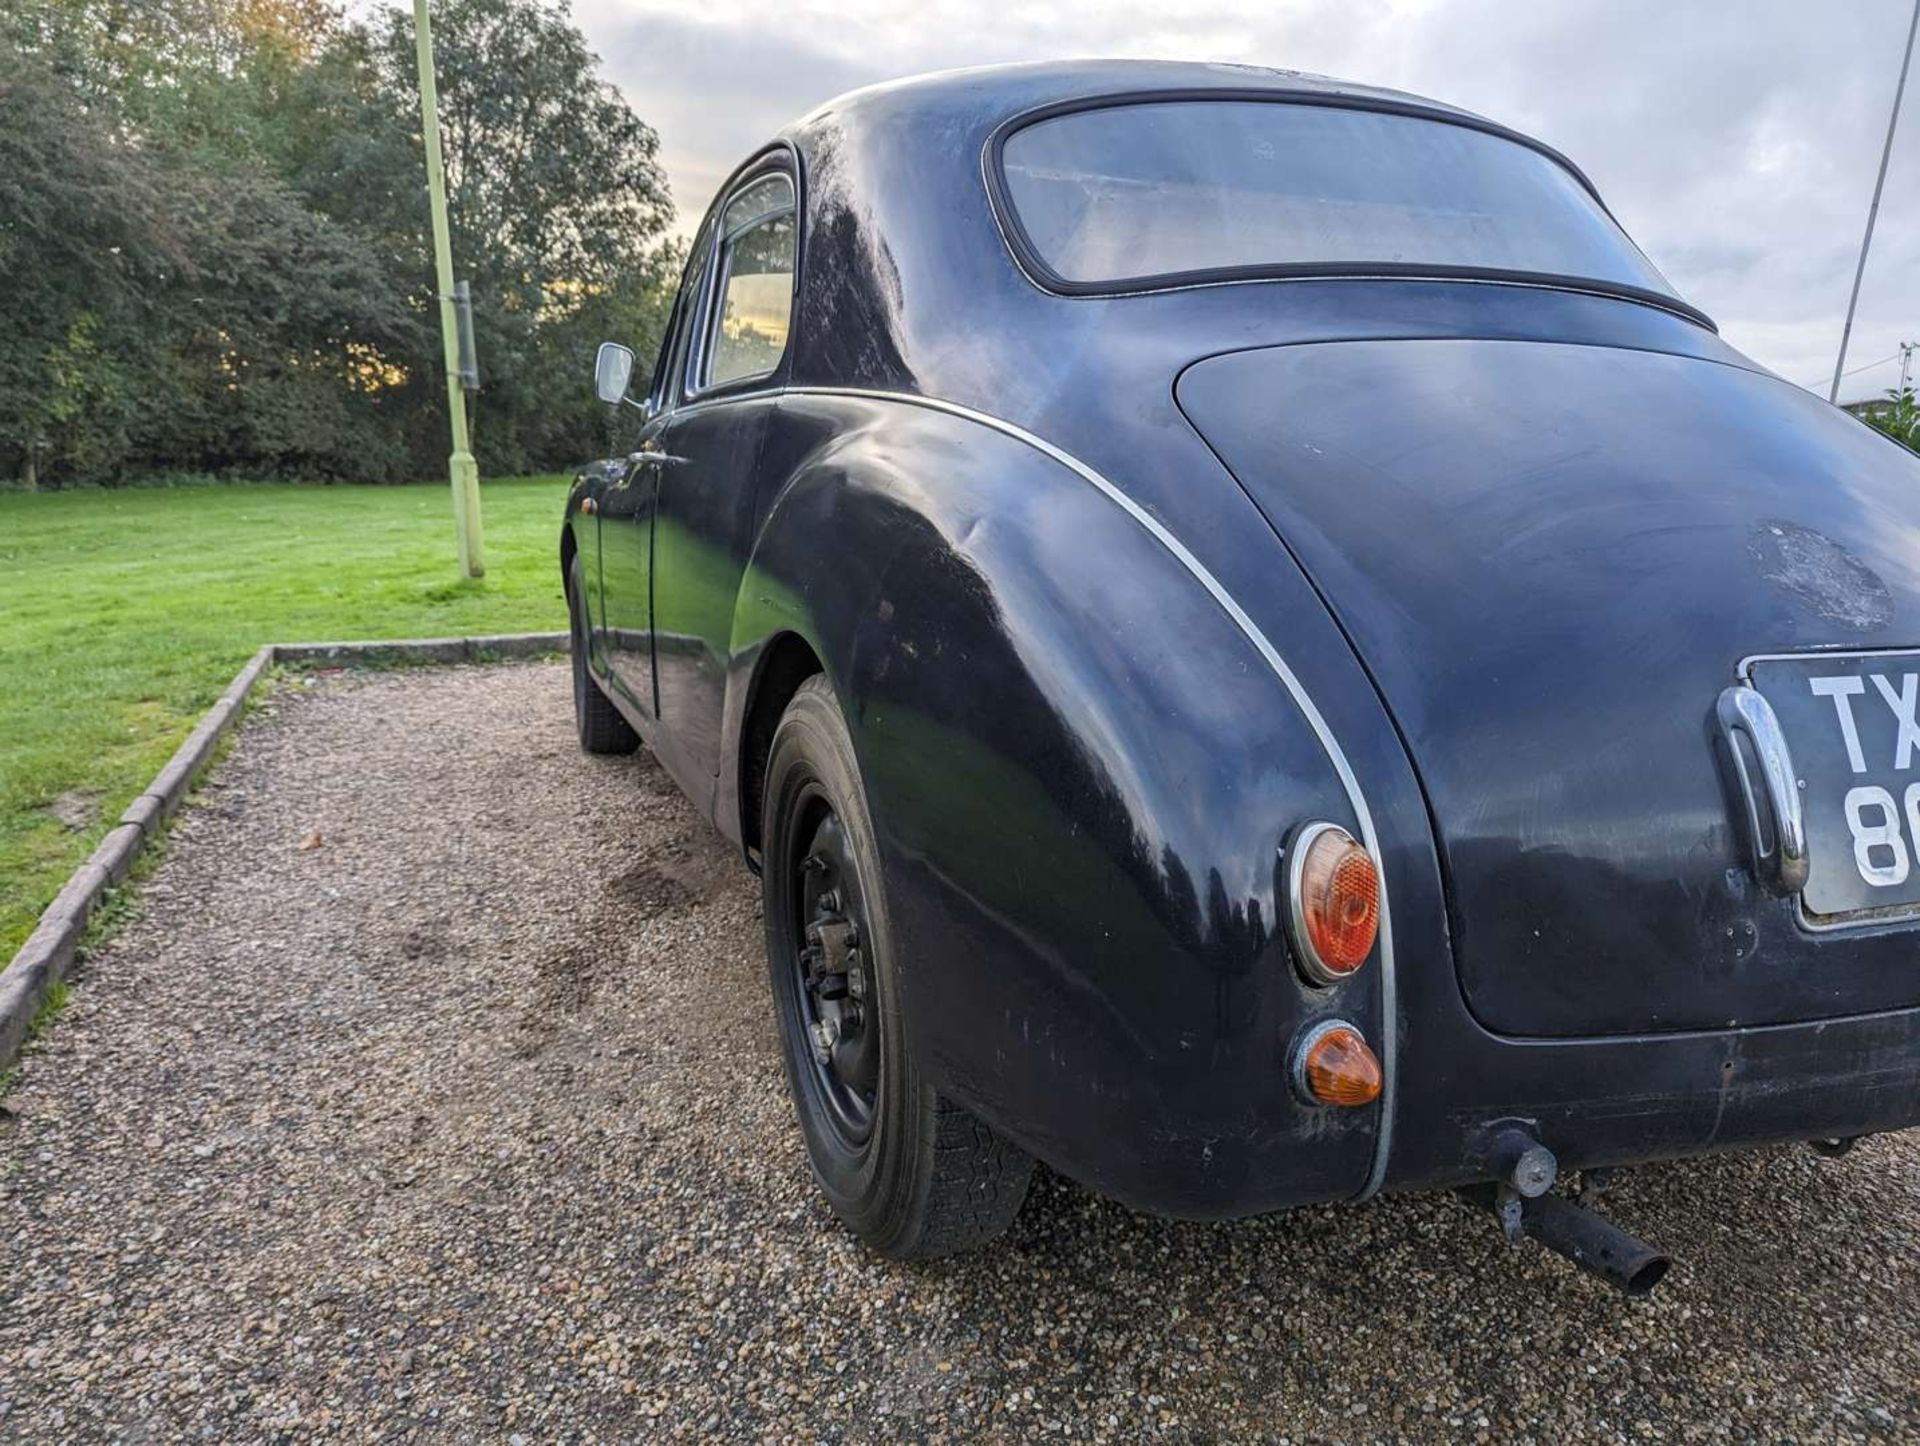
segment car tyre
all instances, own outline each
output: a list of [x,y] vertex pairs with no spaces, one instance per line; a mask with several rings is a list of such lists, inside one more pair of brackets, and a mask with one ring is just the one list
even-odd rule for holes
[[902,1024],[898,970],[878,853],[850,736],[828,681],[818,674],[804,682],[786,710],[772,739],[763,800],[763,896],[769,970],[790,1088],[816,1179],[836,1214],[869,1248],[895,1259],[935,1258],[984,1244],[1000,1235],[1018,1212],[1030,1181],[1032,1160],[958,1105],[940,1097],[924,1078]]
[[577,553],[569,564],[567,578],[571,664],[576,727],[581,748],[590,754],[623,755],[634,752],[641,741],[631,724],[618,712],[589,667],[589,636],[584,601],[584,570]]

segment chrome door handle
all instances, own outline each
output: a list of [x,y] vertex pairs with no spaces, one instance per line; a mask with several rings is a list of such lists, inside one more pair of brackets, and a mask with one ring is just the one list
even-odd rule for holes
[[645,464],[676,465],[688,462],[688,458],[655,450],[643,448],[631,454],[628,459],[630,464]]
[[[1716,716],[1730,760],[1731,771],[1745,808],[1747,833],[1754,871],[1760,882],[1780,894],[1799,894],[1807,883],[1810,864],[1800,791],[1787,742],[1772,708],[1758,690],[1745,683],[1723,689],[1716,706]],[[1769,841],[1761,819],[1759,794],[1764,794],[1772,835]],[[1744,738],[1760,776],[1757,781],[1740,744]]]

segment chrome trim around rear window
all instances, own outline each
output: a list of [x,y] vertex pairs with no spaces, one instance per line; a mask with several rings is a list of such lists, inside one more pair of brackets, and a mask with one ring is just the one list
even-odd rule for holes
[[980,166],[991,218],[1018,271],[1037,290],[1061,297],[1110,299],[1224,285],[1307,280],[1390,281],[1433,281],[1521,287],[1606,297],[1655,307],[1718,334],[1718,326],[1709,315],[1677,296],[1625,283],[1554,273],[1440,265],[1361,263],[1271,264],[1160,274],[1113,281],[1075,282],[1058,275],[1039,255],[1009,195],[1002,162],[1006,140],[1027,126],[1062,115],[1132,105],[1206,101],[1255,102],[1363,110],[1448,124],[1504,139],[1530,149],[1569,173],[1628,241],[1637,247],[1585,173],[1562,153],[1532,137],[1476,115],[1428,103],[1352,93],[1258,87],[1145,90],[1081,97],[1045,104],[1015,114],[996,126],[981,151]]

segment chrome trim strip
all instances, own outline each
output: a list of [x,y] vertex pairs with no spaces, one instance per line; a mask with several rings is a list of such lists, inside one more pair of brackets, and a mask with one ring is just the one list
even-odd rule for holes
[[[1593,297],[1649,306],[1718,334],[1717,324],[1677,296],[1671,306],[1659,299],[1657,293],[1630,296],[1599,286],[1582,286],[1577,278],[1541,278],[1522,280],[1512,278],[1368,273],[1360,263],[1353,272],[1306,276],[1268,275],[1189,280],[1112,291],[1058,292],[1049,287],[1029,267],[1001,215],[993,173],[992,144],[982,148],[980,163],[982,183],[989,200],[988,210],[998,236],[1022,279],[1045,296],[1067,300],[1116,300],[1230,286],[1263,285],[1287,282],[1335,281],[1441,283],[1522,288]],[[1572,170],[1571,165],[1556,154],[1555,158]],[[1629,235],[1628,241],[1638,252],[1639,246]]]
[[1842,644],[1793,652],[1758,653],[1744,656],[1737,665],[1737,676],[1746,683],[1752,684],[1751,668],[1754,663],[1780,661],[1786,662],[1825,658],[1843,658],[1910,657],[1920,659],[1920,648],[1882,648],[1868,649],[1850,648]]
[[[1901,905],[1838,916],[1818,915],[1807,909],[1803,896],[1796,897],[1797,917],[1801,927],[1814,934],[1834,934],[1906,923],[1920,918],[1920,905]],[[1851,1018],[1861,1016],[1841,1016]]]
[[1331,729],[1297,676],[1267,637],[1219,581],[1177,537],[1121,489],[1078,458],[1016,424],[960,404],[907,393],[844,387],[797,386],[786,389],[789,395],[853,398],[913,405],[985,426],[1033,448],[1070,470],[1118,505],[1183,565],[1231,619],[1287,689],[1332,764],[1359,824],[1362,839],[1381,873],[1380,938],[1383,1085],[1372,1169],[1356,1200],[1368,1199],[1381,1188],[1389,1159],[1395,1106],[1397,1066],[1397,999],[1388,886],[1378,834],[1356,776]]

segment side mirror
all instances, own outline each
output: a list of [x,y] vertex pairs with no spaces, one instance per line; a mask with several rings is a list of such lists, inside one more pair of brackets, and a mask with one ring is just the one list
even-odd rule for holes
[[624,345],[610,341],[601,343],[597,353],[595,368],[595,391],[599,400],[610,405],[616,405],[627,399],[635,358],[633,351]]

